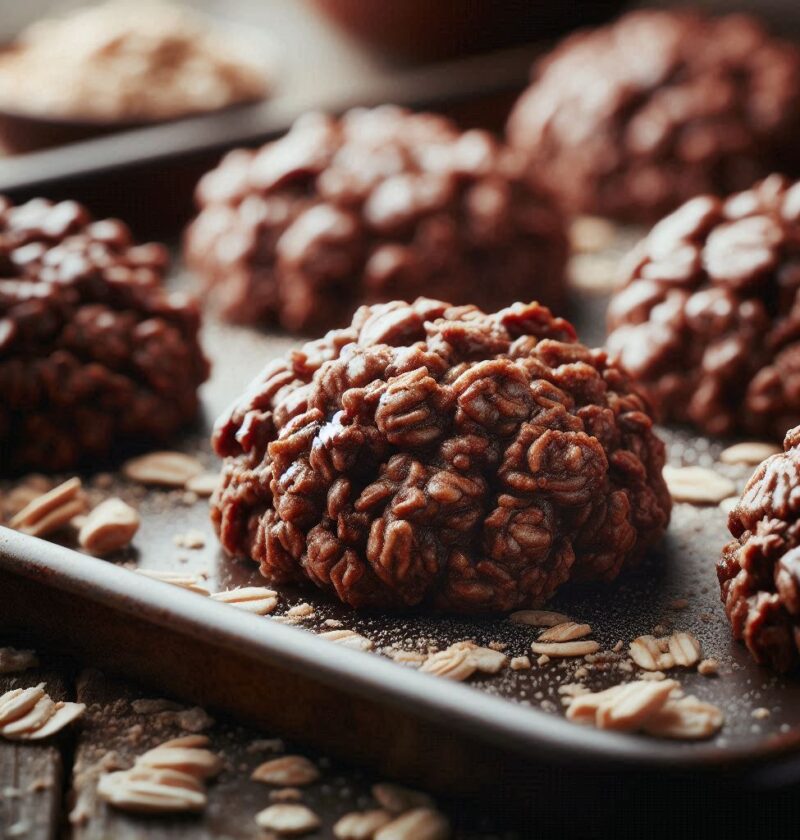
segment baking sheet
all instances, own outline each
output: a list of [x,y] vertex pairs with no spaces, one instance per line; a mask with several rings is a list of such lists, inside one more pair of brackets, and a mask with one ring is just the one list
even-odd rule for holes
[[[550,606],[592,626],[603,651],[644,633],[689,630],[703,643],[703,655],[720,661],[719,676],[673,671],[685,691],[721,706],[727,718],[722,732],[708,743],[676,743],[578,728],[563,720],[562,685],[580,682],[594,691],[631,678],[624,655],[594,662],[558,660],[526,670],[474,677],[464,686],[414,672],[389,658],[397,649],[422,651],[464,640],[505,645],[508,656],[527,654],[538,630],[513,624],[503,616],[476,619],[416,613],[402,615],[352,612],[312,587],[280,589],[280,604],[273,616],[256,618],[161,583],[126,574],[111,566],[200,573],[211,591],[263,582],[253,565],[223,557],[209,524],[207,500],[192,500],[179,490],[144,489],[115,475],[86,476],[87,487],[98,500],[117,493],[138,506],[143,522],[132,548],[109,561],[79,558],[43,542],[7,532],[0,537],[0,571],[26,580],[21,593],[47,589],[87,600],[76,613],[75,601],[54,599],[45,611],[11,610],[13,628],[64,627],[62,642],[114,663],[114,647],[132,644],[111,627],[123,616],[147,623],[139,648],[117,657],[118,666],[168,686],[183,655],[204,650],[215,674],[230,649],[271,669],[269,679],[294,669],[296,713],[282,721],[312,741],[335,735],[331,747],[374,763],[376,751],[324,730],[331,713],[314,718],[309,703],[320,683],[349,697],[369,696],[368,731],[399,705],[412,720],[404,737],[427,735],[430,770],[441,760],[455,784],[453,744],[442,741],[442,725],[474,745],[493,745],[501,751],[492,757],[497,764],[545,765],[560,758],[575,767],[620,766],[696,773],[709,766],[776,786],[800,777],[800,682],[757,667],[742,646],[733,641],[719,599],[714,564],[727,534],[722,508],[676,504],[667,538],[643,563],[608,586],[573,587],[558,594]],[[215,466],[207,437],[214,419],[266,362],[298,343],[284,334],[233,327],[209,321],[202,338],[214,365],[211,379],[203,388],[203,417],[199,427],[183,438],[178,447]],[[713,441],[674,429],[665,432],[671,463],[713,466],[743,487],[751,469],[715,463],[724,441]],[[571,314],[584,340],[597,344],[602,338],[605,297],[576,291]],[[213,686],[211,701],[240,714],[286,717],[287,710],[255,698],[243,703],[232,672],[227,695]],[[312,636],[332,619],[374,641],[372,653],[353,652]],[[271,620],[302,601],[313,605],[314,615],[290,628]],[[419,772],[419,756],[392,756],[398,772]],[[194,549],[180,548],[180,534],[202,532],[204,545]],[[188,693],[209,692],[209,686],[188,679]],[[178,272],[172,282],[184,288],[188,277]],[[394,742],[391,727],[375,740]],[[621,248],[601,257],[609,264]],[[420,722],[435,723],[433,736]],[[575,677],[576,668],[586,668],[587,676]],[[106,627],[110,633],[105,648],[101,637]],[[686,608],[674,609],[677,600],[686,600]],[[0,493],[14,484],[1,482]]]

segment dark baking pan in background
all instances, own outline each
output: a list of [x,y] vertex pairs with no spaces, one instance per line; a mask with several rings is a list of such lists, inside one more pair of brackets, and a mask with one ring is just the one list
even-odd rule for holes
[[[337,113],[355,106],[388,103],[434,108],[456,115],[463,123],[500,128],[515,95],[525,84],[533,58],[544,48],[544,38],[607,16],[622,4],[617,0],[602,0],[598,3],[494,2],[487,0],[445,0],[441,4],[411,0],[392,0],[391,4],[369,0],[273,0],[269,2],[196,0],[190,4],[245,32],[274,56],[275,73],[273,93],[265,102],[173,122],[129,129],[84,139],[80,137],[98,127],[11,118],[5,129],[50,134],[72,143],[0,160],[0,191],[18,200],[41,195],[56,199],[72,198],[87,203],[97,216],[120,216],[131,224],[139,237],[165,236],[179,229],[192,213],[192,190],[198,178],[230,147],[256,144],[284,132],[301,113],[317,109]],[[48,4],[58,11],[58,4],[34,2],[30,11],[39,15]],[[426,61],[410,61],[407,55],[419,47]],[[385,52],[388,34],[396,41],[393,56]],[[404,39],[406,60],[397,60]],[[490,12],[495,23],[489,28],[485,21]],[[24,20],[17,11],[14,23],[20,26]]]

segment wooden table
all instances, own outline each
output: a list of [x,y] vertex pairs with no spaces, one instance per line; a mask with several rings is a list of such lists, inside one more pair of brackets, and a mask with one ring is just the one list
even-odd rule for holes
[[[131,840],[135,838],[214,839],[265,838],[254,822],[254,814],[271,804],[270,793],[276,789],[249,779],[252,769],[269,758],[298,751],[282,741],[278,732],[258,732],[228,720],[215,720],[203,710],[193,709],[71,661],[49,656],[41,651],[41,668],[0,676],[0,692],[44,682],[52,698],[76,700],[88,705],[82,720],[46,744],[0,741],[0,838],[34,840],[69,837],[79,840]],[[129,767],[136,756],[167,739],[199,730],[210,737],[213,749],[222,756],[226,765],[218,778],[209,785],[208,806],[202,815],[163,817],[129,815],[110,808],[96,798],[96,782],[101,771]],[[303,801],[322,819],[323,827],[308,838],[332,837],[332,825],[346,812],[376,807],[369,788],[377,780],[358,768],[341,766],[321,755],[302,752],[320,768],[320,780],[303,789]],[[505,821],[503,815],[489,813],[477,803],[438,802],[453,824],[455,837],[467,840],[526,837],[526,832],[492,830]],[[0,637],[0,646],[19,641]]]

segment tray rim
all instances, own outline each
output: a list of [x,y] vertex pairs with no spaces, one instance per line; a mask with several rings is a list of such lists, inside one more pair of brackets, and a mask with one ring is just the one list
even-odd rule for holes
[[[456,59],[413,66],[365,80],[363,88],[342,90],[336,96],[296,102],[276,96],[254,103],[245,103],[208,113],[121,129],[110,133],[0,159],[0,192],[12,194],[95,176],[112,177],[121,171],[210,154],[220,154],[233,147],[258,145],[287,131],[296,118],[310,111],[338,114],[355,107],[373,107],[385,103],[414,108],[430,108],[514,90],[525,84],[531,64],[548,44],[540,40],[520,45]],[[457,92],[453,90],[452,80],[455,76],[464,82]]]
[[743,747],[720,746],[710,742],[691,744],[655,740],[641,736],[607,732],[571,723],[562,717],[496,697],[469,686],[420,673],[373,654],[367,654],[331,644],[308,631],[271,621],[133,572],[115,564],[0,526],[0,570],[76,595],[182,635],[208,640],[211,632],[214,644],[319,681],[372,701],[409,710],[426,721],[446,725],[464,735],[511,752],[529,762],[600,764],[609,770],[700,774],[713,770],[745,776],[773,770],[776,760],[788,761],[796,775],[800,775],[800,729]]

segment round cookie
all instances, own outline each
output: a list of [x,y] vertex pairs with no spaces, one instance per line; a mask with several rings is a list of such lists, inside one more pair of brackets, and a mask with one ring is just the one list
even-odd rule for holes
[[339,120],[316,114],[301,117],[286,136],[255,151],[235,150],[200,181],[196,194],[200,212],[186,234],[186,257],[212,302],[224,317],[240,323],[278,323],[288,330],[304,332],[345,325],[359,304],[426,295],[493,308],[533,297],[557,309],[564,305],[566,291],[563,283],[567,244],[563,220],[550,199],[528,182],[522,157],[504,147],[483,131],[460,132],[447,118],[386,106],[371,110],[352,110]]
[[740,500],[729,516],[729,528],[734,539],[726,545],[717,566],[722,598],[735,637],[744,641],[756,661],[786,672],[800,664],[800,425],[788,431],[784,443],[785,452],[771,456],[758,467],[750,479]]
[[0,198],[0,394],[0,473],[28,470],[61,471],[119,455],[127,447],[163,443],[195,417],[198,408],[197,389],[208,375],[208,365],[198,344],[199,312],[195,302],[163,290],[162,282],[168,260],[166,249],[155,243],[135,245],[126,226],[117,220],[92,221],[86,209],[71,200],[55,204],[39,198],[17,207]]
[[797,172],[800,165],[800,50],[793,44],[770,36],[756,19],[742,14],[712,17],[688,10],[645,10],[627,13],[614,24],[572,34],[534,67],[533,81],[514,108],[506,128],[510,144],[526,153],[533,173],[555,193],[568,211],[598,214],[629,222],[654,221],[691,197],[704,193],[724,194],[743,189],[773,171]]
[[260,562],[262,573],[274,582],[308,579],[355,607],[401,608],[419,604],[465,613],[505,610],[541,604],[566,581],[611,580],[661,536],[669,520],[671,502],[662,476],[665,454],[643,400],[603,352],[580,345],[570,324],[538,304],[518,304],[493,314],[423,298],[413,303],[394,302],[359,308],[351,324],[270,364],[215,427],[214,447],[224,461],[221,484],[212,502],[212,518],[226,552]]
[[659,223],[627,259],[621,285],[609,305],[607,348],[648,395],[659,419],[690,423],[709,435],[745,434],[781,440],[786,430],[800,421],[800,185],[773,175],[751,189],[724,200],[706,196],[695,198]]

